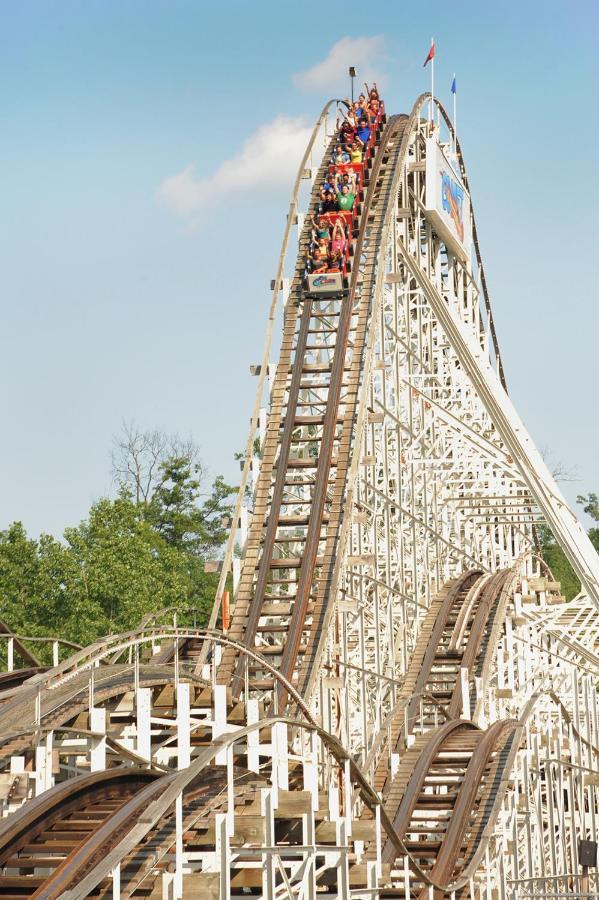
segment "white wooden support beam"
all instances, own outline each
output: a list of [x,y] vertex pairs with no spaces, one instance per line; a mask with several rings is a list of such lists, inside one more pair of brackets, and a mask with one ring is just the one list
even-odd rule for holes
[[138,755],[149,761],[151,760],[151,701],[152,693],[150,688],[138,688],[136,692],[136,726],[137,730],[136,751]]
[[[265,847],[273,847],[275,843],[274,812],[272,791],[269,789],[261,789],[260,794],[261,810],[261,814],[264,819],[265,831]],[[267,852],[262,854],[262,864],[263,868],[262,885],[263,897],[267,900],[273,900],[275,893],[275,865],[274,854]]]
[[302,763],[303,771],[303,786],[305,791],[310,791],[312,799],[312,809],[315,813],[319,807],[318,772],[315,757],[311,750],[309,754],[305,756]]
[[175,900],[174,885],[174,873],[168,872],[162,872],[162,900]]
[[467,667],[460,667],[460,680],[462,704],[462,709],[461,714],[463,719],[470,720],[470,694],[469,675],[469,671]]
[[177,706],[177,762],[179,771],[189,766],[191,750],[190,743],[190,687],[189,683],[179,683],[176,690]]
[[345,824],[345,834],[348,839],[352,833],[352,790],[350,768],[350,760],[346,759],[344,762],[344,772],[343,785],[344,795],[343,799]]
[[90,764],[91,772],[102,771],[106,770],[106,709],[93,707],[90,711],[90,730],[99,733],[101,737],[91,737]]
[[233,836],[235,829],[234,817],[235,805],[235,791],[233,746],[231,743],[227,748],[227,832],[229,837]]
[[337,872],[337,895],[340,900],[345,900],[350,897],[349,876],[348,843],[348,836],[346,832],[346,822],[344,817],[336,822],[336,839],[338,851]]
[[35,797],[52,787],[53,780],[52,775],[52,757],[53,733],[49,732],[46,736],[35,749],[35,772],[34,785]]
[[286,723],[277,722],[272,727],[273,761],[273,770],[276,768],[277,773],[276,778],[276,783],[278,788],[285,790],[289,790],[288,773],[288,736]]
[[[183,837],[183,808],[182,795],[180,792],[175,801],[175,869],[173,883],[173,894],[175,898],[179,898],[183,897],[183,874],[184,860]],[[217,843],[218,841],[218,832],[217,834]]]
[[[213,684],[213,719],[212,736],[213,740],[219,737],[227,731],[227,689],[226,685]],[[215,757],[215,764],[226,766],[227,762],[227,749],[219,751]]]
[[231,857],[226,814],[218,813],[215,816],[215,837],[216,859],[217,866],[219,873],[219,900],[230,900],[231,892],[231,883],[230,875]]
[[113,870],[111,874],[112,884],[112,896],[113,900],[120,900],[121,894],[121,873],[120,862]]
[[307,900],[316,900],[316,872],[315,845],[316,841],[314,812],[312,812],[302,814],[302,838],[303,844],[307,849],[303,855],[305,866],[305,872],[302,883],[303,897]]
[[382,837],[381,814],[380,804],[377,804],[375,808],[375,834],[376,856],[376,872],[377,878],[382,878]]
[[[247,734],[247,766],[250,771],[259,772],[259,730],[253,730]],[[259,721],[259,711],[258,700],[255,698],[249,698],[246,702],[246,718],[248,726],[253,724]]]
[[7,641],[7,671],[10,672],[14,671],[14,637],[9,637]]

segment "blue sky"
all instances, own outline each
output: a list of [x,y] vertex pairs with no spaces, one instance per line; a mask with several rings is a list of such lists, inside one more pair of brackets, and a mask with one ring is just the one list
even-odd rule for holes
[[[592,2],[448,3],[328,3],[318,8],[305,3],[101,0],[37,2],[0,2],[0,170],[2,174],[0,367],[4,437],[0,447],[0,528],[19,518],[32,533],[61,531],[84,516],[91,502],[110,491],[110,441],[124,419],[196,438],[207,470],[235,482],[239,472],[232,454],[244,446],[255,386],[247,368],[261,356],[266,316],[298,144],[327,98],[347,92],[342,48],[349,45],[359,72],[378,71],[389,111],[408,111],[429,80],[422,65],[432,34],[437,42],[436,77],[440,97],[449,103],[451,75],[457,71],[460,136],[469,172],[481,244],[511,394],[536,443],[577,472],[580,482],[562,485],[570,501],[580,492],[599,489],[597,371],[599,321],[596,280],[599,192],[596,113],[598,7]],[[269,171],[254,165],[258,156],[271,160]]]

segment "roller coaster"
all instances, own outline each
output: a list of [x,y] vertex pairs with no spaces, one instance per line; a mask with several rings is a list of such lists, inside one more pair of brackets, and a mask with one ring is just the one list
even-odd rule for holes
[[[6,670],[0,677],[0,894],[4,898],[302,898],[482,898],[486,900],[599,896],[597,869],[583,864],[579,842],[596,840],[599,826],[599,561],[509,399],[480,250],[468,177],[459,142],[442,104],[423,93],[409,115],[388,115],[381,103],[358,161],[332,161],[347,101],[327,102],[314,127],[293,187],[272,293],[263,358],[253,369],[257,387],[238,496],[223,559],[212,616],[204,628],[192,625],[194,610],[160,609],[129,633],[109,636],[84,649],[52,640],[52,663],[39,661],[39,638],[17,635],[0,622]],[[349,171],[356,194],[339,215],[345,240],[333,266],[309,267],[314,225],[328,228],[321,188],[327,179]],[[536,525],[549,525],[581,580],[582,593],[568,603],[537,548]],[[282,317],[278,362],[270,361]]]

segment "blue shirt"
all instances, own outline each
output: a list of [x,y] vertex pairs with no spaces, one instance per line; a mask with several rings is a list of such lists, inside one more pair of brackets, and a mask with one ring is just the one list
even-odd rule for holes
[[346,150],[342,150],[339,158],[335,153],[333,156],[333,162],[338,164],[338,160],[340,157],[341,164],[345,164],[349,162],[350,158]]
[[358,138],[366,145],[370,137],[371,132],[369,127],[365,126],[360,126],[356,133]]

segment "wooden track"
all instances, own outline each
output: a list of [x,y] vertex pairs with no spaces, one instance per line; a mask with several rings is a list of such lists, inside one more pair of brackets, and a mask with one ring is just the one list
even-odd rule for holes
[[[268,657],[301,692],[317,662],[318,641],[331,597],[330,586],[343,514],[343,502],[350,455],[377,250],[393,172],[397,164],[405,117],[394,117],[382,133],[369,178],[355,236],[349,296],[325,301],[302,297],[303,256],[308,244],[307,230],[302,237],[297,272],[286,311],[283,343],[271,400],[271,408],[254,511],[230,634]],[[231,681],[234,694],[241,690],[245,682],[244,661],[227,651],[218,675],[222,684]],[[249,666],[250,685],[269,691],[273,686],[272,677],[256,666]]]

